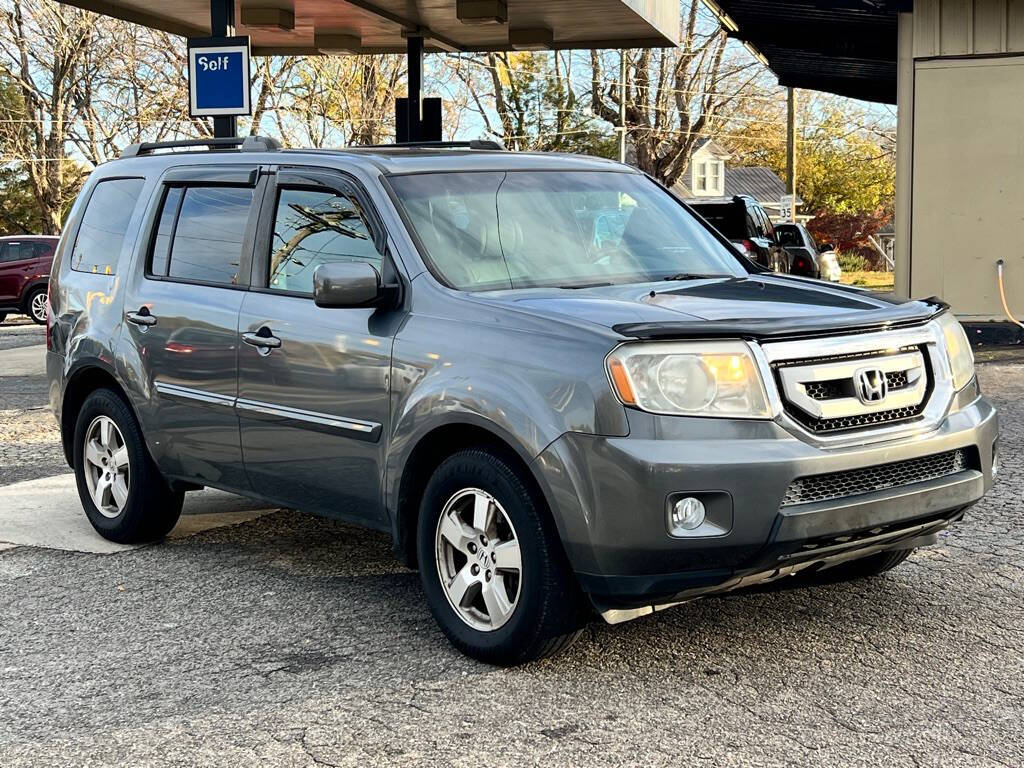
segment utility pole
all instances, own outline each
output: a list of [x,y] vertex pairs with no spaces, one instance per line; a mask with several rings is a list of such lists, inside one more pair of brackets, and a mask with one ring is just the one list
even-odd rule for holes
[[796,192],[797,170],[796,145],[796,93],[794,87],[789,87],[787,94],[787,173],[786,181],[787,192],[790,196],[790,218],[791,222],[796,222]]
[[620,53],[619,96],[619,162],[626,163],[626,50],[621,48]]

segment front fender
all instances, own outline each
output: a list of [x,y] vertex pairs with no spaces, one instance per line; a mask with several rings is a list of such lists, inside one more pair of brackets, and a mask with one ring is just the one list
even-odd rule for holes
[[400,409],[395,410],[386,468],[386,503],[389,510],[397,510],[400,484],[407,463],[415,448],[424,437],[440,427],[459,424],[478,427],[489,432],[509,445],[528,465],[549,444],[566,431],[564,421],[552,407],[551,398],[546,398],[526,382],[516,377],[501,376],[481,370],[470,371],[463,369],[458,377],[443,375],[425,376],[422,382],[401,399]]

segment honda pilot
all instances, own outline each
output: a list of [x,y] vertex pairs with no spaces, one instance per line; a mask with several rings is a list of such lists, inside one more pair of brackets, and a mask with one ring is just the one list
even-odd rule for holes
[[955,316],[938,300],[911,301],[764,271],[660,185],[630,167],[592,157],[500,152],[485,143],[321,151],[281,149],[269,138],[137,145],[91,174],[69,216],[50,281],[47,364],[51,401],[86,516],[101,535],[116,542],[157,541],[176,525],[185,493],[207,486],[375,528],[389,535],[402,562],[418,570],[425,598],[442,631],[459,650],[489,663],[516,664],[566,648],[591,615],[616,623],[707,595],[784,579],[807,584],[874,575],[893,568],[954,523],[991,487],[998,466],[997,413],[979,391],[970,346]]

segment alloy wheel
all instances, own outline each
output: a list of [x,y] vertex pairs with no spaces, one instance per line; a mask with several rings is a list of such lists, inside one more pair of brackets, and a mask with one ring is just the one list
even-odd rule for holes
[[128,450],[121,432],[113,420],[107,416],[99,415],[91,422],[85,433],[84,456],[84,473],[89,494],[98,511],[106,518],[116,518],[121,514],[128,500],[130,484],[130,463]]
[[436,527],[435,544],[437,570],[441,585],[451,607],[466,624],[479,631],[493,631],[504,625],[513,615],[521,593],[522,579],[522,562],[519,541],[510,519],[500,504],[493,496],[479,489],[469,488],[456,492],[444,506]]
[[39,323],[44,323],[47,319],[47,294],[41,291],[32,297],[29,308],[34,320]]

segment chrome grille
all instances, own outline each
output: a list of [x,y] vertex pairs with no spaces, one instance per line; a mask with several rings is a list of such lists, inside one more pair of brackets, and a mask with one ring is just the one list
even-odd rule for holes
[[[806,359],[778,361],[773,365],[785,409],[790,416],[811,432],[822,434],[869,428],[873,426],[913,420],[921,416],[927,405],[932,383],[928,359],[921,348],[912,346],[890,351]],[[862,371],[875,371],[884,376],[888,394],[876,402],[866,402],[858,397],[856,376]]]
[[968,468],[968,459],[964,450],[959,449],[942,453],[888,464],[798,478],[790,484],[782,501],[782,507],[843,498],[908,485],[951,475]]
[[845,396],[846,392],[842,380],[828,380],[830,381],[808,382],[805,387],[808,396],[815,400],[830,400]]

